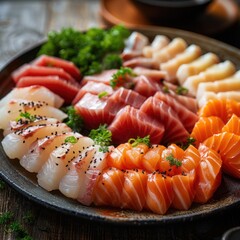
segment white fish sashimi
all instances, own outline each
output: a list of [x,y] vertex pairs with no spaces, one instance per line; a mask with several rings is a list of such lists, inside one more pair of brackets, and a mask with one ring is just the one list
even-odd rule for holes
[[30,172],[34,172],[38,173],[45,162],[46,162],[50,155],[52,151],[53,151],[62,144],[63,144],[66,139],[70,136],[74,136],[74,132],[69,132],[69,133],[58,135],[54,135],[48,136],[42,139],[40,139],[34,142],[31,146],[26,154],[20,159],[20,163],[24,168]]
[[32,86],[20,88],[15,88],[10,92],[3,98],[0,101],[0,107],[2,107],[12,100],[13,99],[22,99],[32,101],[39,101],[48,103],[49,105],[54,107],[59,108],[63,105],[64,101],[61,97],[52,92],[48,89],[42,86],[34,85]]
[[4,130],[3,135],[5,136],[10,133],[16,131],[18,131],[22,129],[27,127],[39,125],[44,124],[54,124],[59,123],[59,120],[55,119],[56,118],[51,118],[39,116],[35,116],[33,121],[30,121],[32,120],[26,118],[22,118],[22,117],[16,121],[10,121],[9,126]]
[[77,139],[77,143],[72,143],[68,142],[63,144],[53,151],[50,155],[50,156],[37,175],[38,180],[38,184],[45,189],[49,191],[59,189],[59,184],[61,180],[68,171],[70,166],[71,161],[79,154],[79,151],[81,151],[86,148],[94,144],[93,140],[87,137],[82,137],[81,135],[77,134],[76,135]]
[[62,123],[56,123],[58,124],[53,124],[45,125],[45,124],[33,126],[28,127],[7,135],[6,135],[2,141],[2,145],[5,152],[8,157],[12,159],[16,158],[21,159],[28,150],[33,142],[41,138],[43,138],[47,136],[56,135],[71,132],[71,130],[66,124]]
[[6,105],[0,108],[0,117],[1,115],[0,122],[0,129],[6,129],[9,125],[10,120],[15,120],[20,117],[20,113],[24,113],[27,112],[32,115],[34,116],[38,115],[55,118],[61,121],[67,117],[65,113],[58,109],[54,107],[48,105],[48,103],[44,102],[37,102],[31,101],[21,100],[17,99],[19,100],[12,100]]

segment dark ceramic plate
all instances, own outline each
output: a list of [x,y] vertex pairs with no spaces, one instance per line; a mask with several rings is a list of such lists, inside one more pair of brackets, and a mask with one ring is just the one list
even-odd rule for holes
[[[195,204],[187,211],[182,211],[170,210],[167,214],[162,216],[146,212],[137,212],[106,208],[92,207],[86,207],[73,200],[66,198],[57,191],[52,192],[48,192],[38,186],[35,174],[30,174],[21,167],[17,160],[11,160],[7,158],[1,146],[0,149],[0,175],[15,189],[28,198],[46,207],[54,209],[61,212],[91,220],[95,220],[118,224],[161,224],[192,220],[215,214],[236,206],[240,204],[240,181],[224,175],[222,183],[220,187],[215,194],[211,201],[204,205]],[[240,69],[240,50],[209,38],[181,30],[165,28],[152,27],[147,29],[136,29],[147,35],[152,39],[157,34],[161,34],[166,35],[171,38],[178,36],[184,38],[188,44],[194,43],[202,47],[203,51],[212,51],[219,55],[223,60],[227,59],[231,61]],[[6,65],[0,73],[0,98],[10,91],[13,86],[9,76],[12,71],[24,63],[28,62],[35,58],[37,52],[41,44],[35,46],[16,57]]]

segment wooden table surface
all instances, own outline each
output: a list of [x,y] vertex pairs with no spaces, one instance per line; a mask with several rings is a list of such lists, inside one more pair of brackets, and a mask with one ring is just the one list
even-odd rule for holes
[[[101,239],[160,239],[165,240],[170,239],[177,240],[182,239],[186,240],[191,239],[209,239],[220,240],[223,233],[229,228],[240,225],[240,207],[236,207],[223,212],[211,217],[193,221],[173,224],[168,224],[153,226],[127,226],[111,225],[104,223],[95,222],[66,215],[46,208],[27,199],[9,186],[1,180],[0,183],[0,214],[8,212],[13,212],[13,218],[22,225],[33,239],[48,240]],[[97,0],[60,1],[56,0],[46,1],[0,1],[0,68],[8,59],[28,46],[42,39],[51,30],[58,30],[64,27],[72,26],[80,30],[84,30],[90,27],[103,26],[103,24],[99,14],[100,4]],[[240,41],[236,40],[240,32],[235,30],[229,30],[226,33],[215,37],[234,45],[240,48]],[[9,239],[16,239],[16,235],[12,232],[8,230],[4,224],[0,224],[0,239],[4,240]],[[30,213],[33,217],[33,221],[26,221],[26,216]]]

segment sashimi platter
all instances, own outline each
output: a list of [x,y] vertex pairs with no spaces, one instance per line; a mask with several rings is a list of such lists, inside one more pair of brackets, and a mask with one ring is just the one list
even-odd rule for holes
[[0,176],[14,188],[33,201],[61,212],[88,219],[126,224],[150,224],[174,222],[209,216],[239,205],[240,195],[240,50],[207,37],[184,31],[169,28],[127,29],[123,26],[118,25],[107,29],[93,28],[83,32],[70,28],[50,32],[46,40],[22,53],[7,63],[0,73],[0,121],[1,137]]

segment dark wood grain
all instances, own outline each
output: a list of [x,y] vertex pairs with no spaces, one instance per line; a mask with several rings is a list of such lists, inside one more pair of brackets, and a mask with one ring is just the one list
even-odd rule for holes
[[[153,226],[125,226],[96,222],[67,215],[46,208],[28,199],[17,192],[6,183],[0,191],[0,214],[4,213],[8,211],[14,213],[14,219],[22,224],[32,238],[38,240],[52,240],[99,239],[139,239],[186,240],[213,240],[220,240],[223,233],[229,228],[240,225],[240,207],[236,207],[225,211],[216,215],[198,220],[184,222],[173,224],[161,224]],[[46,1],[0,1],[0,67],[8,61],[11,57],[30,45],[40,41],[46,34],[49,30],[58,30],[63,27],[73,26],[81,31],[93,26],[103,26],[98,13],[99,9],[99,3],[97,0],[61,1],[56,0]],[[7,231],[6,227],[0,224],[0,239],[4,240],[11,239],[16,239],[14,233]],[[27,223],[23,218],[30,212],[33,216],[33,222]],[[10,86],[8,85],[0,89],[2,94]],[[21,32],[29,32],[29,35],[21,35]],[[239,59],[233,59],[240,66]],[[16,25],[19,32],[15,35]],[[14,38],[19,44],[14,45]],[[8,36],[12,41],[7,42]],[[228,38],[223,35],[223,39]],[[16,21],[19,24],[15,25]]]

